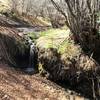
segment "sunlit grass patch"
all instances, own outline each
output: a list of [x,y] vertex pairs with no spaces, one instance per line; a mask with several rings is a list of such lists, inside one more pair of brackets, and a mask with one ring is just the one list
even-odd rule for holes
[[71,41],[65,40],[66,41],[62,43],[62,46],[61,44],[58,50],[59,53],[62,54],[62,57],[67,58],[68,57],[72,59],[73,58],[80,54],[82,50],[81,49],[80,47],[75,45],[74,42],[75,41]]
[[35,32],[30,32],[32,33],[29,33],[26,35],[34,41],[36,41],[40,36],[40,34]]
[[66,57],[68,57],[72,58],[72,56],[77,56],[81,50],[79,50],[79,48],[75,45],[73,40],[70,39],[70,35],[71,33],[69,29],[68,30],[60,29],[51,29],[40,33],[40,37],[41,36],[37,41],[37,46],[41,47],[42,48],[48,49],[49,48],[56,48],[59,53],[63,55],[64,53]]
[[62,45],[62,41],[63,42],[67,39],[68,39],[71,32],[69,31],[71,30],[54,29],[51,29],[40,33],[40,37],[37,41],[38,45],[40,46],[40,45],[45,48],[58,48],[61,43]]
[[59,29],[50,29],[46,31],[44,31],[40,33],[42,37],[43,36],[54,37],[56,36],[57,37],[62,37],[64,35],[65,36],[66,34],[66,36],[70,34],[70,31],[69,30]]

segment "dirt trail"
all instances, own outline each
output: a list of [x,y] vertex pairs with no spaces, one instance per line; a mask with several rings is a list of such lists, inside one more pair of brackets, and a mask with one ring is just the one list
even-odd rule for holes
[[33,76],[26,75],[23,73],[12,68],[9,68],[8,65],[4,64],[0,64],[0,100],[83,100],[85,99],[81,97],[76,95],[77,94],[71,95],[71,91],[69,89],[67,92],[59,86],[56,84],[49,81],[44,78],[43,78],[38,75],[31,75]]

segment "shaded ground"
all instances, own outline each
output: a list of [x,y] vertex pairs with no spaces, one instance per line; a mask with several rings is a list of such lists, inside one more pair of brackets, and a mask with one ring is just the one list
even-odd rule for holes
[[83,100],[85,99],[81,97],[76,95],[76,93],[73,94],[75,95],[72,95],[70,94],[74,92],[72,92],[69,90],[68,89],[66,93],[65,90],[60,87],[54,83],[53,83],[49,81],[44,78],[43,78],[38,75],[34,75],[32,76],[26,75],[23,73],[19,71],[14,70],[13,68],[9,68],[8,65],[4,64],[0,64],[0,99],[3,100]]

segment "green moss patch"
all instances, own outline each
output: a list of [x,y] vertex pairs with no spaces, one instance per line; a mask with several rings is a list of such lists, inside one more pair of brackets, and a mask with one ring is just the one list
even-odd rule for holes
[[34,43],[40,36],[40,34],[35,32],[31,32],[33,33],[28,33],[27,36],[33,40]]

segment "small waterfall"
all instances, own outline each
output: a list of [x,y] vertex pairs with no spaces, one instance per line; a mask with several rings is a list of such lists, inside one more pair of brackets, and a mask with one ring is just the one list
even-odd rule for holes
[[29,60],[29,64],[27,68],[26,67],[25,72],[29,74],[33,74],[37,72],[36,68],[34,67],[36,67],[35,64],[35,60],[36,48],[34,42],[33,43],[31,39],[28,39],[28,42],[30,46]]

